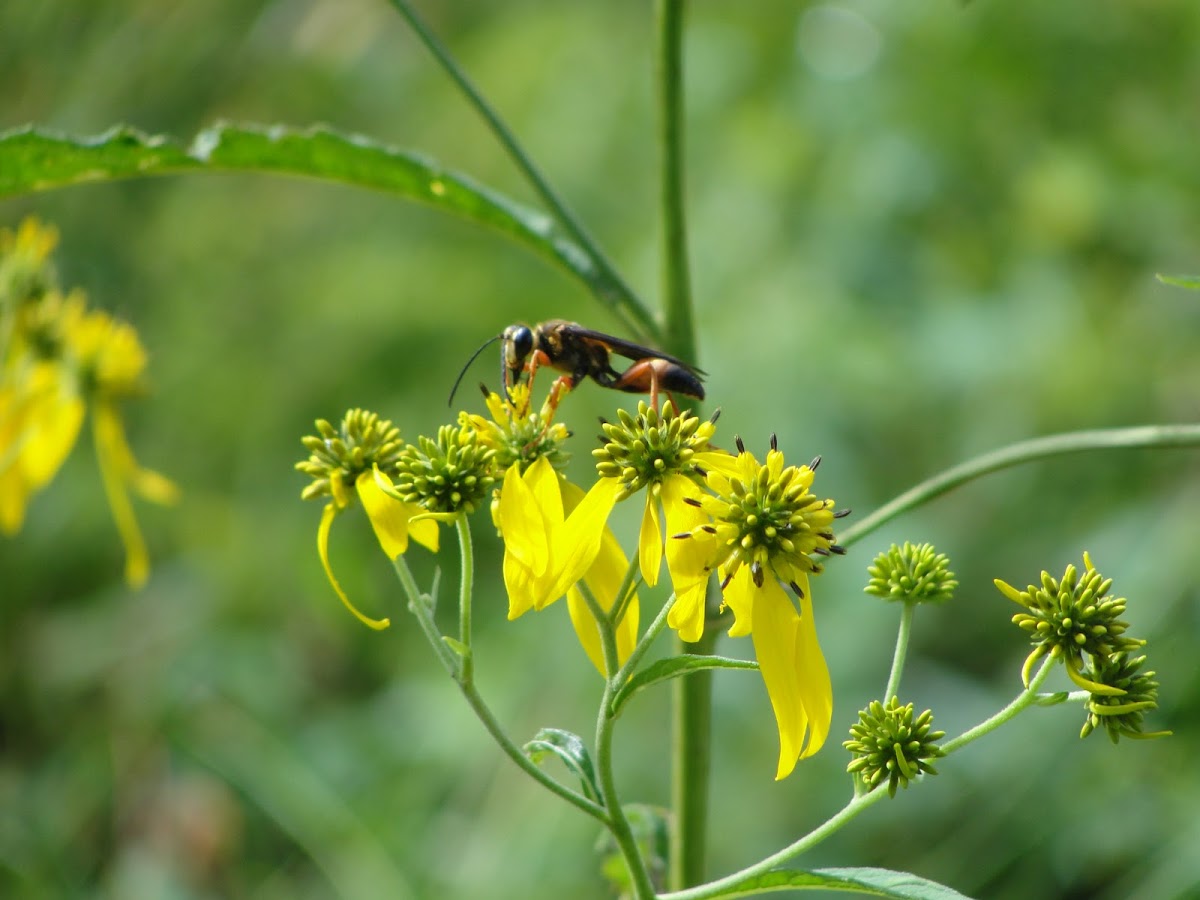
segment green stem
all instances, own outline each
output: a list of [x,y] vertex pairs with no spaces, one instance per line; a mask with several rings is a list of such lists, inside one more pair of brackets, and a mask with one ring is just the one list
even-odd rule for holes
[[615,629],[623,620],[634,593],[634,583],[640,576],[640,568],[638,558],[636,554],[631,558],[615,599],[613,607],[608,610],[607,617]]
[[1053,666],[1059,661],[1055,658],[1048,655],[1025,689],[1010,704],[988,719],[942,745],[942,749],[947,755],[960,749],[968,744],[989,733],[1013,718],[1025,709],[1038,703],[1042,699],[1038,692],[1042,684],[1048,676]]
[[673,593],[668,599],[654,620],[646,630],[631,652],[629,657],[614,678],[619,689],[632,675],[642,659],[658,636],[666,626],[670,610],[675,602],[677,596]]
[[472,685],[473,679],[474,663],[472,645],[472,606],[474,573],[473,544],[468,520],[465,515],[460,515],[455,519],[461,549],[461,569],[459,615],[459,639],[465,651],[461,661],[459,672],[459,681],[465,685]]
[[1059,434],[1019,442],[957,465],[909,489],[839,535],[838,544],[847,547],[903,513],[920,506],[965,483],[990,473],[1046,457],[1100,449],[1185,447],[1200,445],[1200,425],[1150,425],[1128,428],[1091,430]]
[[683,0],[658,0],[656,7],[656,34],[655,75],[658,115],[657,121],[660,177],[661,285],[665,325],[665,348],[685,360],[694,362],[697,358],[689,272],[685,204],[683,69],[682,43],[684,10]]
[[905,601],[903,605],[896,646],[891,670],[883,698],[885,706],[892,697],[898,695],[900,681],[906,658],[907,648],[910,640],[912,623],[917,603],[910,601]]
[[613,695],[625,680],[619,680],[618,652],[614,627],[601,605],[583,581],[576,584],[597,623],[600,634],[606,672],[616,674],[606,679],[597,719],[595,743],[597,778],[603,804],[607,812],[609,829],[626,863],[634,890],[634,898],[652,900],[655,894],[652,882],[630,825],[619,800],[614,776],[612,746],[615,719],[612,714]]
[[428,641],[476,715],[504,753],[520,768],[545,788],[603,824],[609,824],[609,817],[601,806],[556,781],[533,762],[507,735],[471,681],[464,680],[460,673],[462,658],[455,655],[445,643],[433,620],[431,607],[418,587],[403,556],[398,556],[394,562],[394,568],[408,599],[409,606]]
[[596,270],[603,275],[606,288],[597,293],[597,298],[612,309],[640,338],[652,341],[661,340],[661,331],[647,307],[625,282],[598,244],[545,178],[504,121],[474,85],[445,46],[418,15],[409,0],[387,0],[405,19],[421,41],[433,55],[486,124],[511,159],[562,226],[587,254]]

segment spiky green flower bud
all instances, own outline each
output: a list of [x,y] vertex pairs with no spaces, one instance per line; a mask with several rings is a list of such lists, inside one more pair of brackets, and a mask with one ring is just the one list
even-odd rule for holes
[[393,483],[397,495],[406,502],[417,503],[434,513],[471,513],[484,501],[495,479],[494,459],[496,451],[484,445],[474,429],[447,425],[440,428],[436,440],[422,435],[417,444],[405,447],[397,464]]
[[1113,743],[1117,743],[1122,735],[1132,738],[1143,739],[1167,736],[1169,731],[1148,733],[1141,730],[1145,712],[1157,708],[1158,682],[1154,680],[1155,671],[1139,672],[1146,659],[1145,655],[1130,659],[1127,653],[1121,652],[1106,658],[1097,664],[1091,678],[1096,682],[1122,691],[1121,695],[1099,694],[1093,693],[1086,704],[1087,716],[1079,737],[1084,738],[1099,726],[1105,729]]
[[951,598],[958,583],[949,567],[949,560],[946,555],[937,553],[935,547],[929,543],[915,545],[906,541],[902,548],[893,544],[888,551],[879,554],[868,568],[870,580],[864,591],[891,601],[918,603],[943,603]]
[[1023,667],[1023,680],[1028,685],[1033,663],[1047,653],[1053,658],[1062,659],[1069,675],[1079,686],[1091,691],[1119,695],[1123,692],[1117,687],[1098,684],[1085,678],[1082,673],[1085,662],[1092,661],[1097,664],[1114,654],[1138,649],[1144,641],[1123,636],[1129,624],[1121,619],[1128,601],[1108,595],[1113,579],[1105,579],[1092,564],[1086,551],[1083,556],[1085,569],[1081,576],[1073,565],[1068,565],[1061,579],[1055,579],[1047,571],[1042,572],[1040,586],[1031,585],[1024,591],[1019,591],[999,578],[995,580],[996,587],[1006,596],[1027,610],[1013,616],[1012,621],[1029,634],[1034,647]]
[[886,705],[877,700],[859,712],[859,722],[850,728],[852,739],[842,745],[854,756],[846,771],[860,777],[869,792],[887,781],[889,795],[894,797],[898,787],[905,787],[919,774],[938,774],[931,761],[945,755],[935,742],[944,737],[945,732],[931,730],[932,714],[928,709],[914,719],[912,703],[900,707],[897,697],[892,697]]
[[341,501],[348,486],[353,485],[360,474],[371,471],[376,464],[386,476],[393,476],[405,445],[393,423],[370,411],[354,408],[346,412],[338,429],[324,419],[315,421],[319,434],[302,437],[302,445],[311,452],[309,458],[296,464],[296,469],[312,477],[313,481],[302,490],[302,500],[324,496],[333,496]]
[[618,410],[618,423],[602,423],[604,446],[592,451],[600,477],[620,479],[624,487],[618,499],[624,499],[647,485],[655,484],[675,475],[700,478],[703,474],[695,456],[710,451],[709,441],[715,432],[714,420],[702,421],[689,411],[679,412],[670,404],[661,413],[644,402],[639,402],[637,417],[622,409]]

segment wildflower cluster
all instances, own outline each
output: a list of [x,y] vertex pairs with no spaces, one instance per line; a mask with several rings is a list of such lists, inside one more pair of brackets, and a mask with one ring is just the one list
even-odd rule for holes
[[144,392],[143,375],[148,358],[133,327],[89,306],[80,290],[62,293],[50,257],[57,242],[56,230],[27,218],[15,232],[0,229],[0,530],[10,536],[21,529],[31,498],[49,484],[73,448],[86,416],[90,412],[95,450],[106,495],[126,551],[125,576],[128,583],[138,587],[148,578],[150,558],[132,507],[130,491],[161,505],[175,502],[178,492],[174,484],[158,473],[138,466],[126,437],[119,404]]
[[[779,729],[781,751],[775,777],[784,778],[801,758],[817,752],[827,737],[833,707],[829,673],[817,639],[809,577],[821,571],[820,557],[841,551],[833,536],[834,503],[812,493],[815,466],[787,466],[774,440],[763,464],[738,442],[736,455],[714,445],[715,424],[669,404],[661,411],[643,402],[635,414],[619,409],[616,421],[604,423],[600,447],[593,452],[598,478],[587,491],[564,477],[566,428],[554,422],[554,394],[535,412],[525,383],[501,395],[485,394],[489,417],[463,412],[436,436],[405,445],[392,424],[355,409],[338,429],[318,421],[319,434],[304,441],[312,456],[297,467],[314,478],[304,497],[329,496],[318,539],[321,560],[338,595],[366,624],[383,628],[388,621],[370,619],[355,610],[333,576],[328,560],[329,523],[352,501],[348,486],[353,484],[385,550],[394,560],[418,530],[434,539],[417,541],[436,550],[436,523],[470,514],[491,495],[492,519],[504,543],[503,573],[511,620],[566,598],[572,624],[588,657],[602,674],[611,678],[630,655],[639,637],[640,602],[635,583],[658,584],[664,562],[675,594],[666,621],[685,641],[698,641],[706,626],[705,595],[715,572],[724,603],[735,615],[730,635],[750,635]],[[636,559],[632,564],[607,524],[615,505],[643,492],[645,496]]]
[[1145,738],[1160,736],[1166,732],[1143,733],[1142,714],[1157,707],[1157,683],[1152,680],[1154,672],[1139,672],[1146,657],[1130,658],[1130,653],[1143,647],[1146,641],[1127,636],[1128,623],[1122,619],[1128,601],[1109,595],[1113,579],[1105,578],[1094,568],[1089,554],[1083,553],[1084,571],[1069,564],[1060,579],[1043,570],[1040,583],[1021,591],[997,578],[994,584],[1007,597],[1025,608],[1012,621],[1029,634],[1033,647],[1025,662],[1022,675],[1027,685],[1033,665],[1045,656],[1062,661],[1069,677],[1091,695],[1086,705],[1087,717],[1080,737],[1085,737],[1102,724],[1114,742],[1122,735]]
[[886,551],[878,555],[868,570],[871,579],[864,591],[890,601],[939,604],[950,600],[958,583],[949,568],[949,559],[944,553],[937,553],[932,544],[925,543],[917,545],[906,541],[902,547],[893,545]]

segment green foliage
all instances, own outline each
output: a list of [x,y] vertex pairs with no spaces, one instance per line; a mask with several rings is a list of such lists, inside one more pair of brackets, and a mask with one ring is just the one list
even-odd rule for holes
[[[612,313],[586,299],[587,260],[539,214],[526,188],[384,4],[106,1],[88,7],[51,0],[6,8],[0,33],[0,80],[7,85],[2,153],[131,121],[155,133],[194,134],[219,117],[335,128],[289,132],[288,149],[363,178],[382,165],[397,186],[368,185],[423,202],[245,173],[245,157],[222,176],[108,183],[4,200],[0,216],[9,226],[32,210],[61,229],[64,279],[135,322],[151,352],[152,393],[130,421],[135,445],[185,486],[179,511],[140,510],[156,565],[149,591],[134,596],[112,584],[120,553],[84,450],[34,506],[20,540],[0,542],[0,809],[0,893],[21,896],[542,896],[588,896],[595,825],[517,777],[455,700],[415,630],[369,635],[340,610],[311,551],[317,511],[296,509],[295,438],[312,420],[360,403],[381,410],[411,434],[432,433],[445,417],[444,395],[471,349],[510,322],[565,316],[618,332]],[[774,0],[754,5],[694,4],[687,69],[690,196],[700,358],[724,427],[823,455],[829,494],[863,512],[951,462],[1017,438],[1072,428],[1195,419],[1200,311],[1150,273],[1197,271],[1200,207],[1195,202],[1196,4],[884,4],[853,10],[882,49],[858,75],[822,75],[801,36],[810,7]],[[1123,594],[1148,598],[1135,628],[1153,641],[1167,741],[1122,743],[1114,754],[1014,727],[981,762],[990,777],[969,783],[943,766],[932,810],[908,816],[913,791],[839,841],[836,855],[919,872],[978,896],[1188,897],[1200,884],[1193,848],[1200,691],[1189,612],[1198,476],[1192,455],[1117,451],[1098,457],[1061,457],[960,489],[880,537],[882,546],[917,532],[952,554],[963,601],[932,617],[909,662],[917,697],[949,728],[1012,690],[1014,644],[990,580],[1076,559],[1082,546],[1117,562]],[[651,293],[655,241],[645,5],[641,4],[436,4],[437,28],[633,281]],[[720,874],[803,831],[842,798],[844,757],[828,747],[782,790],[761,774],[775,752],[766,697],[752,679],[725,679],[718,695],[714,755],[720,778],[711,870]],[[500,593],[477,598],[475,658],[505,700],[504,721],[526,735],[562,708],[575,731],[588,729],[596,675],[549,617],[508,624]],[[824,574],[816,612],[839,691],[835,722],[874,697],[890,648],[881,610],[858,593],[865,556],[856,551]],[[623,709],[619,775],[629,796],[649,796],[664,774],[666,704],[657,691]],[[340,525],[334,553],[354,595],[395,598],[394,580],[365,527]],[[429,208],[434,165],[386,147],[416,147],[475,180],[445,174],[448,195],[557,266],[536,265],[506,242]],[[102,150],[60,143],[60,164],[137,167],[153,155],[199,169],[184,143],[150,147],[125,137]],[[581,432],[611,400],[581,388],[561,414]],[[1102,783],[1123,839],[1113,844],[1110,816],[1078,816],[1078,799]],[[31,179],[5,154],[0,179]],[[238,146],[262,148],[269,135],[249,129]],[[498,545],[480,540],[481,563],[498,564]],[[447,865],[447,845],[471,865]]]

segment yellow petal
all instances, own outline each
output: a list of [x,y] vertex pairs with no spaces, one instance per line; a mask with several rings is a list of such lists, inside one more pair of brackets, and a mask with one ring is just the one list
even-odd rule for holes
[[31,491],[37,491],[52,479],[72,449],[80,431],[85,411],[84,402],[77,396],[65,394],[56,389],[52,392],[45,392],[35,402],[37,407],[28,417],[20,453],[20,465]]
[[[753,582],[748,565],[742,565],[723,593],[724,604],[734,613],[734,621],[728,633],[732,637],[741,637],[752,633],[754,624],[754,602],[756,594],[753,590],[746,590],[745,586],[747,582],[753,589]],[[723,567],[719,576],[724,582],[730,575]]]
[[125,576],[128,584],[135,588],[141,587],[148,578],[149,570],[148,552],[129,498],[125,476],[127,472],[129,455],[121,420],[109,403],[98,402],[93,409],[93,439],[102,481],[113,518],[126,552]]
[[726,590],[727,599],[731,592],[746,593],[753,604],[756,627],[752,634],[756,655],[776,719],[780,743],[776,780],[784,778],[791,773],[802,751],[809,722],[802,698],[802,691],[796,657],[799,616],[783,589],[773,578],[766,579],[762,588],[755,587],[748,568],[744,566]]
[[601,675],[607,677],[599,627],[578,587],[573,587],[567,591],[567,602],[570,618],[578,639],[589,659]]
[[[716,547],[709,534],[696,531],[710,520],[708,515],[701,509],[687,502],[688,499],[699,499],[701,492],[690,479],[673,476],[662,483],[660,494],[666,520],[666,534],[665,551],[668,569],[675,591],[686,590],[697,581],[707,581],[710,571],[709,567]],[[682,534],[693,534],[688,538],[678,538]]]
[[642,578],[648,586],[656,586],[663,553],[663,541],[660,511],[660,502],[652,490],[647,490],[647,494],[639,537],[639,561]]
[[552,533],[551,558],[553,562],[553,581],[547,590],[545,603],[549,603],[564,595],[569,587],[579,581],[592,565],[599,551],[606,524],[621,487],[617,479],[601,478],[588,492],[567,518],[563,525]]
[[[593,595],[610,614],[618,600],[617,596],[629,567],[629,562],[618,541],[610,529],[605,528],[599,551],[593,564],[586,573],[584,580]],[[637,641],[640,605],[636,591],[630,599],[620,620],[615,627],[618,658],[619,665],[625,663]]]
[[338,507],[334,501],[324,507],[318,530],[317,541],[319,558],[329,581],[339,598],[349,611],[364,624],[373,629],[380,630],[387,628],[390,624],[390,620],[385,618],[380,620],[372,619],[359,612],[350,601],[332,572],[328,554],[328,548],[329,536],[332,523],[338,511]]
[[801,617],[797,632],[797,646],[798,668],[804,707],[808,716],[810,729],[807,744],[801,754],[801,758],[809,757],[819,750],[828,736],[832,715],[832,687],[828,667],[819,644],[814,618],[811,591],[807,575],[802,575],[796,582],[804,593],[800,601]]
[[497,510],[497,517],[505,544],[506,551],[518,559],[524,567],[536,575],[544,574],[549,560],[549,529],[544,515],[531,488],[521,477],[518,464],[513,464],[505,474]]
[[535,594],[539,592],[537,575],[506,547],[503,562],[503,575],[509,602],[507,619],[514,620],[534,607]]
[[694,583],[682,592],[676,591],[676,600],[668,614],[668,626],[677,631],[681,640],[691,643],[699,641],[703,633],[705,623],[707,580]]
[[[377,482],[375,472],[369,470],[361,473],[354,481],[357,493],[380,545],[389,559],[394,560],[407,550],[409,535],[408,521],[411,512],[405,504],[388,495]],[[380,472],[380,477],[387,478]]]

